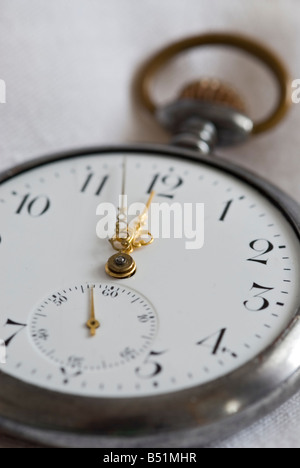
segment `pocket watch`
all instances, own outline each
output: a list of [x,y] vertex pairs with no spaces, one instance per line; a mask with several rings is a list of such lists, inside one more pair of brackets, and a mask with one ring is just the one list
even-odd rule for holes
[[[0,337],[6,349],[6,362],[1,364],[0,383],[0,427],[6,432],[47,445],[78,447],[169,447],[199,446],[230,434],[264,415],[299,388],[300,374],[300,289],[300,213],[298,205],[274,186],[243,169],[212,155],[216,147],[238,143],[277,124],[288,109],[289,76],[278,58],[263,46],[247,38],[228,34],[208,34],[187,39],[166,47],[144,65],[135,83],[139,99],[173,135],[171,145],[139,145],[91,148],[54,155],[29,162],[2,173],[0,179],[0,232],[1,292]],[[222,45],[242,49],[265,63],[279,80],[279,99],[274,111],[264,122],[253,123],[246,111],[243,101],[235,91],[218,80],[206,79],[187,85],[175,101],[161,108],[155,104],[149,91],[154,76],[165,62],[189,48],[205,45]],[[204,238],[197,248],[187,248],[185,236],[154,237],[143,229],[152,201],[168,207],[204,204]],[[119,207],[110,240],[98,238],[96,228],[99,217],[98,207],[110,203]],[[118,201],[121,188],[130,203],[148,203],[137,219],[129,227],[124,208]]]

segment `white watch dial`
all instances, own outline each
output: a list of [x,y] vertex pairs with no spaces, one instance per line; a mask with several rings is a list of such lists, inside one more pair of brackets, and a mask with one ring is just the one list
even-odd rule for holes
[[[39,166],[0,184],[0,267],[0,337],[6,341],[8,361],[0,366],[3,372],[28,383],[60,392],[97,397],[130,397],[162,394],[194,387],[227,374],[252,359],[275,340],[288,324],[300,303],[300,269],[299,240],[285,216],[265,197],[249,185],[235,177],[201,163],[164,156],[128,153],[127,158],[127,184],[128,202],[146,202],[152,189],[156,192],[155,202],[174,203],[205,203],[205,241],[202,249],[186,250],[186,238],[155,239],[154,243],[133,253],[137,266],[136,275],[124,280],[114,280],[108,277],[104,267],[108,258],[115,253],[108,241],[99,239],[96,234],[98,203],[109,202],[118,205],[121,184],[123,154],[90,155],[65,159]],[[94,285],[95,314],[100,326],[93,337],[86,326],[91,306],[90,285]]]

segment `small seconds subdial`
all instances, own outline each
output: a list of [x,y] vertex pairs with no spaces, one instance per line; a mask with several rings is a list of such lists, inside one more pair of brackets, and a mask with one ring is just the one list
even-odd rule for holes
[[[153,307],[145,297],[130,288],[112,283],[78,285],[51,293],[31,314],[29,331],[33,344],[45,358],[65,368],[75,368],[82,371],[103,371],[120,367],[140,359],[150,348],[156,336],[157,330],[157,316]],[[87,326],[87,322],[90,316],[91,306],[95,314],[95,318],[100,325],[92,336]]]

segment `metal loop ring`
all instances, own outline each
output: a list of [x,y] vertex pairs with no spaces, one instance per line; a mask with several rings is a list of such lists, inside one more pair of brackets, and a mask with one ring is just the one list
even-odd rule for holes
[[271,51],[259,43],[239,35],[232,34],[212,33],[188,38],[172,44],[162,49],[149,60],[142,68],[137,78],[136,85],[137,95],[142,105],[152,113],[155,113],[157,106],[151,95],[150,88],[152,80],[159,70],[171,59],[182,52],[192,48],[209,45],[227,46],[243,50],[257,58],[271,70],[278,83],[278,101],[270,115],[261,121],[254,123],[253,134],[258,134],[266,131],[272,128],[280,122],[287,112],[291,104],[289,93],[291,81],[288,71],[280,59]]

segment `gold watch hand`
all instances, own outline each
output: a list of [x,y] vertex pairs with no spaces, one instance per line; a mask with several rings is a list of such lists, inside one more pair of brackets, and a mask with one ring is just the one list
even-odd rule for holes
[[142,218],[146,216],[149,210],[151,204],[155,195],[155,191],[152,191],[150,194],[149,198],[141,215],[139,216]]
[[90,330],[91,336],[95,336],[96,332],[96,329],[100,327],[100,324],[98,320],[96,320],[95,315],[94,295],[94,286],[93,286],[89,289],[91,289],[91,294],[90,313],[90,317],[88,321],[87,320],[86,325]]
[[[134,231],[132,245],[133,248],[137,248],[148,245],[152,243],[154,239],[152,235],[149,231],[145,232],[141,232],[142,229],[146,222],[148,216],[148,212],[151,204],[155,195],[155,191],[152,191],[143,211],[139,217],[137,221],[134,226]],[[147,239],[147,241],[145,237],[142,237],[146,235]]]
[[124,278],[128,278],[134,275],[136,271],[136,263],[130,254],[136,249],[145,246],[150,245],[154,239],[153,235],[148,231],[141,230],[146,223],[149,209],[156,192],[152,191],[143,211],[134,223],[132,228],[128,226],[126,203],[125,204],[126,178],[126,159],[124,159],[123,164],[122,187],[122,193],[120,205],[118,211],[115,234],[109,240],[112,246],[118,253],[109,258],[105,266],[105,271],[109,276],[120,279]]
[[128,227],[127,220],[126,221],[126,227],[125,231],[120,229],[120,218],[121,210],[120,210],[117,218],[116,231],[115,235],[109,240],[113,248],[119,252],[130,254],[134,249],[146,246],[152,243],[154,239],[152,235],[149,231],[143,233],[142,229],[146,222],[148,214],[149,209],[155,195],[155,191],[152,191],[143,211],[137,219],[132,227]]

